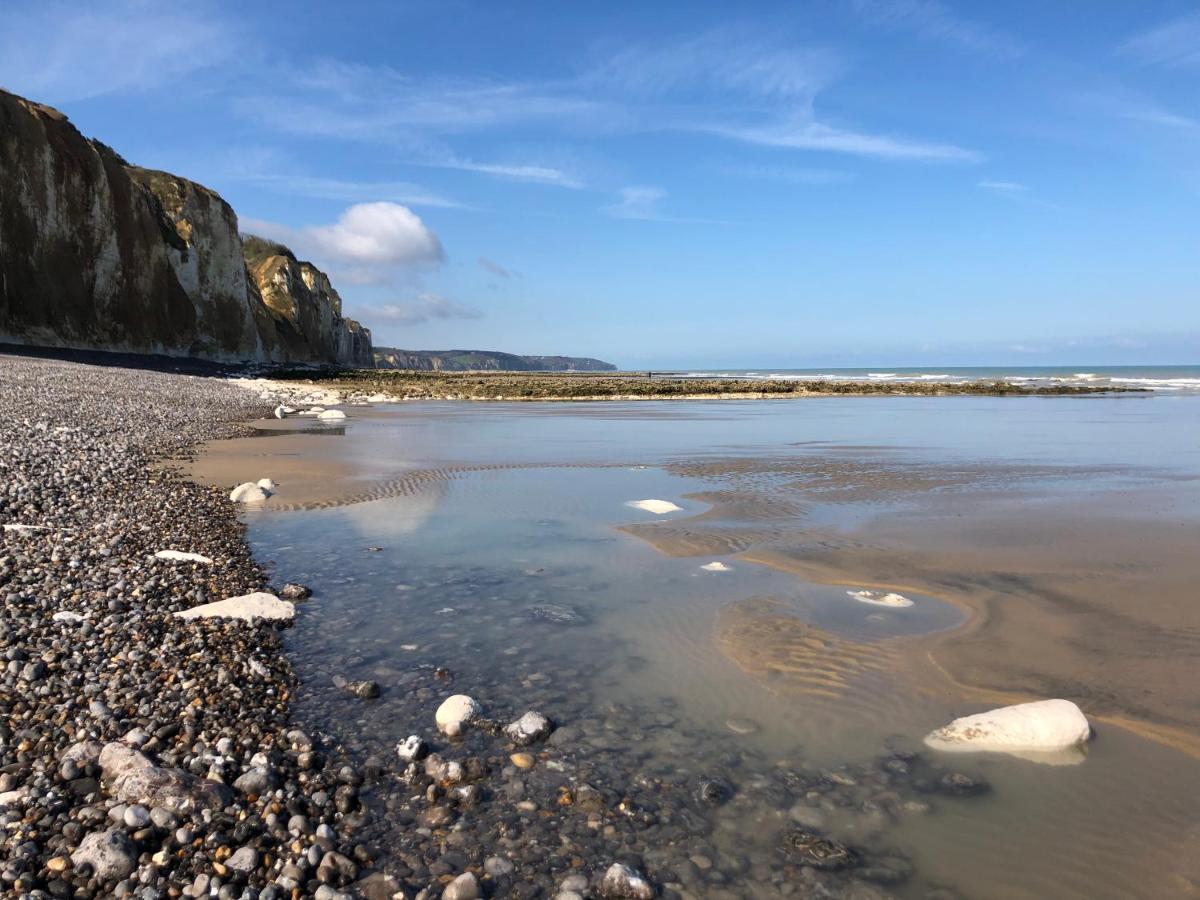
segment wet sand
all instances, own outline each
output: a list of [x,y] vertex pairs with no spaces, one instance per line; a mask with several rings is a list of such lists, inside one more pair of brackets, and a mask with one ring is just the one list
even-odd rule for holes
[[[968,621],[950,634],[929,636],[909,657],[930,663],[925,679],[944,677],[980,701],[1000,703],[1054,696],[1074,699],[1094,714],[1200,755],[1200,696],[1194,691],[1194,673],[1200,669],[1200,606],[1197,602],[1195,548],[1200,545],[1200,509],[1195,482],[1185,480],[1078,496],[1062,490],[1056,498],[1042,492],[1031,499],[1027,480],[1056,474],[1048,470],[1007,472],[1023,484],[1007,492],[995,490],[1007,473],[991,471],[977,485],[963,473],[938,481],[927,472],[881,474],[873,469],[855,473],[842,463],[810,480],[781,485],[772,478],[759,506],[746,488],[747,474],[782,468],[741,461],[735,466],[704,465],[707,478],[734,477],[743,488],[733,499],[716,492],[694,495],[715,505],[699,516],[625,528],[670,556],[701,556],[722,550],[816,582],[930,593],[969,611]],[[814,505],[850,499],[886,503],[884,513],[868,504],[850,528],[835,528],[805,527],[803,516],[786,527],[763,528],[807,499]]]

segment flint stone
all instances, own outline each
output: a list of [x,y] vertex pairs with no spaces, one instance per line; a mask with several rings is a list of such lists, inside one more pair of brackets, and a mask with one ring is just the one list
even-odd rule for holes
[[482,708],[475,700],[466,695],[453,695],[443,702],[436,711],[435,718],[438,729],[449,736],[455,736],[461,733],[465,725],[481,714]]
[[517,720],[511,723],[505,728],[505,732],[509,739],[518,746],[526,746],[545,739],[553,730],[553,725],[546,717],[536,711],[527,711]]
[[187,620],[199,618],[229,618],[250,621],[256,618],[285,621],[293,619],[295,614],[295,608],[293,604],[266,592],[254,592],[249,594],[233,597],[174,613],[175,617]]
[[481,896],[479,882],[473,873],[467,872],[457,877],[447,885],[442,895],[443,900],[477,900]]
[[128,837],[122,830],[114,828],[103,832],[95,832],[86,836],[71,856],[72,865],[77,868],[82,865],[87,864],[91,866],[98,881],[103,882],[113,881],[125,878],[136,868],[137,860],[136,851]]
[[606,871],[599,888],[599,896],[613,900],[652,900],[656,894],[654,887],[639,873],[626,865],[614,863]]

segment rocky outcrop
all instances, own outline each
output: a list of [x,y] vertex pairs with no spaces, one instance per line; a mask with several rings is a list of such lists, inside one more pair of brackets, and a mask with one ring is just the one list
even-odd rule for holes
[[87,139],[58,111],[0,90],[0,343],[161,354],[229,362],[321,363],[371,366],[370,332],[341,315],[341,303],[325,275],[308,264],[288,284],[297,285],[291,318],[268,305],[248,272],[234,211],[218,194],[198,184],[170,174],[132,166],[104,144]]
[[583,372],[616,371],[616,365],[597,359],[556,356],[524,356],[494,351],[452,350],[448,351],[414,351],[378,346],[374,351],[375,368],[423,371],[528,371]]
[[260,297],[265,311],[264,321],[259,327],[272,334],[276,345],[284,349],[290,359],[302,358],[308,346],[330,347],[330,361],[343,365],[369,368],[375,366],[369,331],[358,323],[342,317],[342,301],[327,275],[309,262],[299,260],[287,247],[252,236],[245,236],[243,246],[247,270],[254,289]]

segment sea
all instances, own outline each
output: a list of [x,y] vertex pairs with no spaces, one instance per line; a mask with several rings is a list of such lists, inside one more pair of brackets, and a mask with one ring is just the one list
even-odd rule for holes
[[1170,366],[1009,366],[862,368],[782,368],[677,370],[682,377],[779,380],[848,380],[868,382],[921,382],[955,384],[997,381],[1026,386],[1077,386],[1137,388],[1159,391],[1200,391],[1200,365],[1174,365]]
[[[552,403],[417,401],[344,407],[347,419],[329,423],[299,416],[254,423],[255,435],[213,445],[196,461],[198,478],[222,486],[269,476],[279,484],[273,498],[243,515],[254,554],[276,583],[299,580],[314,589],[285,636],[297,675],[296,724],[385,774],[364,790],[380,869],[423,872],[504,855],[524,882],[550,896],[573,871],[593,875],[615,859],[632,859],[673,897],[1113,898],[1187,896],[1200,882],[1200,765],[1194,735],[1200,636],[1193,547],[1200,545],[1200,367],[1122,367],[694,370],[692,376],[1095,384],[1150,388],[1144,392],[1063,396],[824,396],[785,400]],[[936,752],[922,738],[951,719],[1015,702],[1052,697],[1078,700],[1093,724],[1095,739],[1063,756]],[[526,771],[510,763],[505,742],[478,730],[451,742],[436,732],[433,712],[449,694],[470,694],[501,724],[535,708],[559,726]],[[410,787],[392,748],[415,733],[452,761],[484,760],[480,799],[451,803],[452,827],[437,827],[428,810],[447,798]],[[805,850],[819,837],[853,849],[854,858],[836,871],[813,868]],[[376,680],[382,696],[362,702],[338,688],[340,678]]]

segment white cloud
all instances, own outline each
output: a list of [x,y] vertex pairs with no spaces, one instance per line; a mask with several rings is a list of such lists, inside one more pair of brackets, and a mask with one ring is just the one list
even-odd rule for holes
[[379,307],[373,306],[360,306],[355,308],[354,315],[360,320],[369,325],[373,322],[380,322],[388,324],[417,325],[438,319],[479,319],[483,314],[479,310],[459,304],[435,293],[427,292],[419,295],[412,301],[388,304]]
[[660,218],[658,206],[667,194],[660,188],[645,186],[639,187],[624,187],[619,191],[620,199],[617,203],[604,207],[604,211],[613,217],[627,219],[652,220]]
[[347,209],[334,225],[309,228],[310,236],[322,250],[335,258],[362,263],[411,265],[442,262],[444,254],[440,241],[411,209],[393,202],[381,201],[354,205]]
[[12,91],[43,102],[65,103],[128,90],[145,90],[169,84],[200,69],[216,66],[236,53],[236,43],[219,18],[203,4],[167,4],[130,0],[99,4],[82,4],[74,2],[7,2],[0,6],[0,83]]
[[865,22],[876,27],[905,28],[925,39],[951,44],[968,51],[1006,58],[1022,55],[1025,49],[1017,39],[989,26],[963,18],[937,0],[853,0],[852,8]]
[[1200,65],[1200,13],[1190,13],[1134,36],[1121,45],[1120,51],[1147,64],[1170,66],[1191,66]]
[[331,225],[294,228],[251,218],[242,218],[243,231],[256,233],[284,242],[303,253],[321,259],[338,260],[362,266],[397,266],[424,267],[439,264],[445,256],[439,239],[410,208],[391,202],[380,201],[352,205]]

